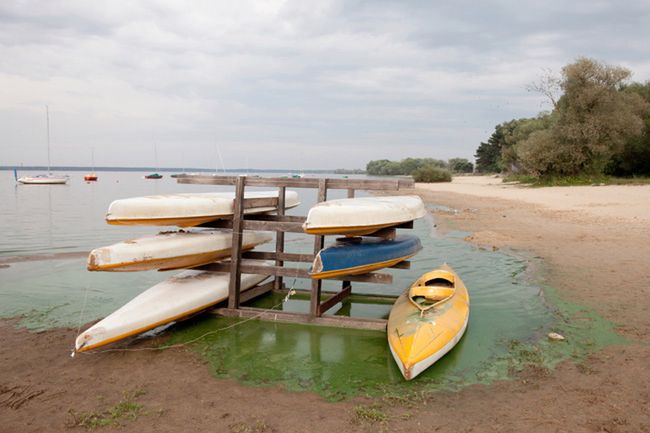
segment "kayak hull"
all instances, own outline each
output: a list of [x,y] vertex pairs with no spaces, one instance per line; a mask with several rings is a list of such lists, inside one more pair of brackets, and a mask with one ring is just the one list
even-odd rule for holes
[[[114,225],[146,225],[192,227],[212,221],[229,217],[234,213],[234,192],[225,192],[223,193],[200,193],[174,194],[128,198],[114,201],[110,205],[106,217],[106,223]],[[299,204],[297,192],[293,191],[285,191],[285,208],[292,208]],[[250,192],[245,194],[245,198],[271,198],[278,197],[278,191],[265,191],[263,192]],[[277,210],[273,205],[246,209],[244,213],[262,213]]]
[[[160,326],[182,319],[211,307],[227,299],[230,277],[230,273],[187,270],[148,289],[117,310],[82,333],[76,338],[75,347],[77,352],[83,352],[107,345],[142,333]],[[241,290],[247,290],[262,282],[268,277],[264,275],[241,274]]]
[[401,235],[392,240],[385,240],[373,238],[365,238],[357,242],[343,242],[321,250],[316,256],[309,275],[314,279],[330,278],[347,275],[357,275],[392,266],[413,256],[422,249],[419,237],[407,235]]
[[308,234],[323,235],[340,234],[350,236],[360,236],[370,234],[387,227],[391,227],[423,217],[426,212],[422,200],[417,196],[386,196],[384,197],[362,197],[327,201],[319,203],[312,207],[303,226],[303,230]]
[[451,274],[454,285],[453,295],[441,301],[431,309],[423,311],[409,298],[409,291],[418,284],[422,284],[422,278],[398,298],[390,313],[387,326],[387,336],[390,350],[406,381],[414,378],[436,362],[456,346],[464,334],[468,325],[469,315],[469,296],[465,285],[455,272],[447,265],[443,265],[441,268],[425,275],[437,272]]
[[[119,272],[156,270],[170,270],[200,266],[230,257],[232,244],[232,233],[228,231],[200,230],[202,231],[186,231],[163,233],[153,236],[124,241],[108,246],[95,249],[89,255],[87,265],[89,271],[108,271]],[[246,231],[243,237],[242,248],[245,252],[252,249],[257,245],[269,242],[274,238],[269,232]]]

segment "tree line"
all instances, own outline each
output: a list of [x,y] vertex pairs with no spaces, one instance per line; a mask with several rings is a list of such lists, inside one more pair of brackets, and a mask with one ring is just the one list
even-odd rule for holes
[[536,177],[553,176],[608,175],[623,176],[650,175],[650,81],[644,84],[629,82],[631,71],[622,67],[605,64],[589,58],[580,58],[562,68],[560,77],[547,72],[536,82],[529,85],[529,90],[538,92],[547,98],[552,107],[551,111],[539,113],[536,117],[515,119],[499,124],[486,142],[481,142],[476,152],[476,171],[481,172],[501,172],[531,175]]
[[367,163],[366,170],[368,175],[412,175],[416,181],[424,182],[451,181],[451,173],[472,173],[474,168],[473,164],[465,158],[452,158],[447,161],[430,158],[406,158],[399,161],[391,161],[386,159],[378,160],[374,160]]

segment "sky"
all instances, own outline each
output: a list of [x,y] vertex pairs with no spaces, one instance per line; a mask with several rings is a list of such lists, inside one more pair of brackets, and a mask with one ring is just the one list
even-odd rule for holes
[[451,1],[246,1],[192,1],[146,0],[136,2],[96,1],[1,1],[0,6],[0,165],[47,165],[46,104],[49,108],[52,165],[90,166],[93,153],[96,166],[127,166],[324,169],[333,168],[364,168],[368,160],[419,157],[472,159],[477,146],[488,138],[497,124],[515,118],[530,117],[550,108],[542,96],[525,89],[548,70],[558,74],[563,66],[582,56],[631,69],[633,81],[650,81],[650,1],[551,0]]

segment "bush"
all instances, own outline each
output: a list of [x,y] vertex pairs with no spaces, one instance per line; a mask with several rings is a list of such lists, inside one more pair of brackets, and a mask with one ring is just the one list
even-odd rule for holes
[[412,173],[413,177],[416,182],[432,183],[433,182],[451,182],[451,174],[449,170],[438,166],[428,165],[419,168]]

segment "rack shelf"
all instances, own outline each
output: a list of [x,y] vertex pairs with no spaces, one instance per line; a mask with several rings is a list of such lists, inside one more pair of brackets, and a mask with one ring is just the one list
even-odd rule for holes
[[[365,296],[383,300],[396,298],[383,295],[352,295],[352,282],[392,284],[392,275],[385,273],[376,272],[360,275],[329,278],[343,282],[339,292],[322,292],[322,280],[311,279],[306,268],[285,266],[285,262],[311,262],[324,245],[324,236],[315,234],[313,254],[302,254],[285,252],[284,234],[288,232],[303,233],[302,224],[307,220],[305,216],[285,216],[285,193],[287,187],[294,188],[317,189],[318,202],[326,201],[328,189],[347,189],[347,197],[353,198],[357,189],[380,191],[397,191],[404,188],[413,188],[413,179],[405,178],[373,180],[369,179],[301,178],[268,178],[256,177],[182,174],[176,176],[177,183],[184,184],[223,185],[235,186],[234,210],[232,218],[207,223],[202,227],[228,228],[233,230],[231,263],[216,263],[204,266],[198,269],[213,271],[230,272],[228,307],[214,310],[216,314],[232,317],[254,317],[264,320],[305,323],[352,328],[385,330],[387,320],[329,315],[324,313],[340,302],[349,301],[351,296]],[[283,292],[283,277],[299,278],[311,280],[311,291],[301,291],[302,296],[309,295],[310,307],[309,313],[298,313],[247,307],[240,304],[273,290]],[[263,230],[276,232],[275,252],[242,251],[242,230]],[[272,282],[241,292],[241,273],[265,274],[275,276]],[[278,188],[278,198],[244,199],[246,186],[253,187],[265,186]],[[263,206],[277,207],[276,214],[246,214],[245,209]],[[374,235],[385,237],[394,236],[396,228],[410,229],[414,225],[410,222],[382,230]],[[243,258],[250,260],[275,260],[274,266],[260,264],[242,263]],[[392,267],[399,269],[409,269],[410,262],[403,262]],[[328,295],[323,301],[322,295]]]

